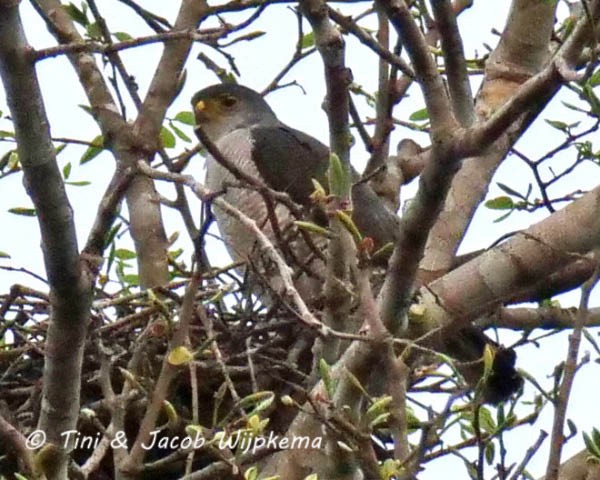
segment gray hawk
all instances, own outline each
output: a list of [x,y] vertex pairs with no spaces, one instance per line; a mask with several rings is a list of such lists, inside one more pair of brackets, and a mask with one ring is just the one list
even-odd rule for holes
[[[259,93],[238,84],[218,84],[206,88],[196,93],[191,100],[197,126],[220,151],[223,157],[241,171],[261,180],[273,190],[286,192],[296,204],[309,207],[314,189],[312,178],[327,186],[326,175],[329,164],[329,149],[315,138],[282,123]],[[493,344],[497,353],[484,398],[494,403],[504,399],[520,387],[521,380],[514,368],[514,352],[498,346],[484,335],[478,328],[468,328],[445,346],[460,360],[471,362],[480,358],[486,344]],[[207,159],[206,186],[214,192],[221,192],[225,199],[255,221],[274,243],[276,235],[264,197],[254,189],[244,185],[222,164],[209,155]],[[366,182],[357,182],[352,186],[353,220],[361,233],[373,239],[377,249],[394,240],[398,227],[398,217],[388,210]],[[324,271],[324,261],[310,251],[315,247],[302,241],[297,234],[288,238],[295,257],[311,267],[302,271],[296,282],[299,291],[307,301],[322,293],[323,281],[315,281]],[[254,249],[255,241],[241,224],[214,206],[214,213],[224,241],[234,260],[257,259]],[[285,205],[277,204],[273,208],[280,230],[289,233],[294,219]],[[476,383],[482,370],[479,366],[475,378],[470,378],[470,383]],[[270,281],[270,286],[277,291],[277,285]],[[468,352],[460,352],[462,343]],[[318,247],[323,248],[324,242],[320,241]]]

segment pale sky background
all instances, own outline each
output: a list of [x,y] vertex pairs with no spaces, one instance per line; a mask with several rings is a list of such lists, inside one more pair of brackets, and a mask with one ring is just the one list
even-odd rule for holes
[[[242,76],[238,81],[257,90],[264,88],[291,57],[296,41],[296,17],[285,5],[268,8],[250,30],[262,30],[268,33],[253,42],[241,42],[231,48]],[[96,123],[77,106],[88,103],[69,63],[64,57],[39,62],[38,71],[53,136],[92,140],[99,132]],[[321,108],[324,91],[321,58],[316,54],[290,71],[284,82],[295,80],[304,87],[306,94],[296,87],[280,90],[268,96],[268,101],[281,120],[328,143],[326,116]],[[0,259],[0,264],[27,268],[43,276],[43,265],[36,219],[8,214],[8,208],[32,206],[21,184],[22,175],[13,175],[0,183],[0,223],[5,233],[0,239],[0,250],[11,255],[10,260]],[[59,157],[60,166],[72,162],[71,181],[87,180],[93,183],[87,187],[67,187],[77,224],[80,248],[84,243],[96,212],[98,198],[104,190],[113,170],[114,160],[106,152],[85,166],[77,165],[84,149],[70,145]],[[492,28],[502,31],[510,2],[476,0],[474,7],[464,13],[459,20],[467,53],[484,55],[483,41],[494,47],[498,38],[491,33]],[[487,247],[505,232],[523,229],[547,215],[542,209],[534,214],[514,213],[507,222],[493,223],[500,213],[481,208],[476,215],[470,231],[461,248],[462,252]],[[598,387],[598,365],[593,361],[581,370],[576,378],[568,416],[582,429],[589,432],[593,426],[600,426],[600,412],[595,401],[595,392]],[[567,353],[567,334],[542,340],[540,348],[529,346],[518,350],[518,365],[533,374],[543,386],[550,385],[553,366]],[[170,118],[183,110],[189,110],[189,98],[196,91],[217,81],[195,57],[200,50],[225,67],[225,60],[208,47],[196,45],[187,63],[188,81],[169,111]],[[554,101],[518,145],[519,149],[534,156],[542,153],[564,140],[557,132],[547,127],[541,118],[568,120],[570,113]],[[347,62],[353,73],[355,81],[369,91],[376,91],[377,58],[352,38],[347,37]],[[158,44],[121,52],[124,62],[139,84],[141,97],[145,95],[162,47]],[[127,9],[114,0],[101,0],[98,6],[105,11],[111,31],[126,31],[132,35],[149,35],[151,31]],[[546,407],[539,422],[534,427],[520,428],[505,437],[509,452],[509,461],[519,462],[525,451],[537,437],[540,428],[551,430],[552,408]],[[518,160],[511,156],[500,168],[490,189],[488,199],[503,194],[494,182],[500,181],[523,193],[533,180],[529,170]],[[37,49],[56,44],[27,2],[22,2],[21,10],[29,42]],[[550,193],[554,196],[575,188],[588,189],[597,185],[600,171],[592,165],[583,165],[570,175],[570,182],[560,182]],[[461,461],[449,457],[432,463],[420,477],[425,480],[439,478],[440,472],[456,471],[459,478],[468,478]],[[22,274],[0,270],[0,291],[5,292],[13,283],[21,283],[44,289],[43,285]],[[145,0],[143,6],[173,21],[180,2]],[[410,99],[404,100],[395,115],[406,119],[413,112],[423,107],[419,91],[412,87]],[[168,234],[181,230],[177,245],[189,249],[189,243],[180,220],[165,209],[164,213]],[[536,477],[545,471],[548,440],[529,465],[529,471]],[[227,264],[227,259],[219,241],[208,244],[215,263]],[[423,145],[428,143],[426,137],[397,127],[392,144],[410,135]],[[368,157],[359,140],[352,152],[352,160],[359,169]],[[564,448],[564,459],[584,447],[580,433]],[[200,157],[195,157],[186,172],[203,179],[204,173]],[[572,153],[558,156],[553,162],[558,172],[572,161]],[[250,12],[225,15],[227,21],[235,23],[250,16]],[[564,297],[562,305],[577,305],[578,291]],[[414,183],[403,190],[402,201],[411,196],[416,187]],[[159,190],[172,198],[173,188],[163,183]],[[4,92],[0,89],[0,109],[7,114]],[[519,337],[509,333],[501,337],[508,344]],[[179,154],[184,146],[179,140],[177,147],[168,153]],[[12,129],[8,121],[1,120],[0,130]],[[366,9],[366,3],[352,6],[356,13]],[[0,154],[11,148],[4,142],[0,147]],[[598,306],[600,302],[596,293],[591,306]],[[581,351],[592,350],[584,341]],[[131,105],[128,111],[131,117],[135,110]],[[491,467],[487,467],[488,477],[492,476]],[[194,137],[189,127],[186,134]],[[349,5],[342,8],[347,15]],[[305,21],[305,33],[310,30]]]

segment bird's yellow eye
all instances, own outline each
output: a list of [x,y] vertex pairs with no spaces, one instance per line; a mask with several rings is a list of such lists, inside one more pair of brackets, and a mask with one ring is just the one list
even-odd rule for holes
[[219,99],[220,103],[226,107],[231,107],[237,103],[237,98],[231,95],[226,94],[219,96]]

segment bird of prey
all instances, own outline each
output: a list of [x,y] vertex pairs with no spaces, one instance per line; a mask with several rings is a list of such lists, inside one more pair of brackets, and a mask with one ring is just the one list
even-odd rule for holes
[[[209,87],[195,94],[192,100],[197,125],[221,152],[222,156],[244,173],[262,181],[273,190],[287,193],[296,204],[310,208],[310,197],[315,188],[312,178],[326,187],[329,162],[329,149],[315,138],[283,124],[260,95],[251,89],[236,84],[221,84]],[[293,219],[287,208],[279,203],[272,207],[278,224],[274,226],[264,197],[255,190],[240,186],[240,180],[213,157],[208,157],[206,186],[216,192],[222,191],[225,199],[255,221],[277,245],[275,228],[282,232],[285,238],[294,237],[294,246],[290,253],[299,261],[304,263],[304,273],[299,274],[298,287],[306,296],[320,296],[323,284],[304,277],[317,276],[323,273],[323,262],[291,225]],[[398,218],[385,208],[373,190],[364,182],[352,186],[353,219],[362,234],[374,239],[376,249],[393,241],[398,228]],[[215,207],[214,213],[223,238],[234,260],[246,260],[253,257],[254,240],[237,221]],[[317,222],[323,221],[323,213],[316,214]],[[322,246],[323,242],[316,238],[315,242]]]
[[[313,253],[314,246],[300,238],[292,224],[293,217],[287,207],[279,203],[271,207],[260,192],[243,184],[230,167],[259,180],[275,191],[286,192],[295,203],[309,208],[311,204],[311,195],[315,188],[312,178],[326,187],[326,173],[329,166],[329,149],[315,138],[282,123],[260,94],[244,86],[233,84],[218,84],[206,88],[193,95],[192,104],[199,138],[212,143],[222,155],[220,161],[211,156],[207,158],[206,186],[214,192],[221,193],[225,199],[255,221],[275,244],[277,239],[281,250],[288,249],[303,268],[297,278],[297,288],[305,299],[322,292],[323,259]],[[398,231],[398,217],[389,210],[366,182],[356,182],[352,188],[353,221],[363,235],[372,238],[377,248],[393,241]],[[254,240],[240,223],[214,206],[214,213],[223,238],[234,260],[257,259]],[[492,384],[486,394],[487,400],[494,402],[504,399],[520,387],[520,378],[514,369],[514,352],[495,346],[500,348],[490,380]],[[492,343],[479,329],[469,328],[464,338],[472,353],[461,355],[455,347],[451,349],[459,360],[472,361],[481,357],[485,343]],[[290,230],[297,233],[292,237],[287,235]],[[317,242],[317,247],[323,248],[323,242]],[[271,281],[270,288],[278,288]]]

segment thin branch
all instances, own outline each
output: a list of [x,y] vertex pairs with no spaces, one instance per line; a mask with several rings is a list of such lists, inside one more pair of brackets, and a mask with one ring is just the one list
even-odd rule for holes
[[462,126],[469,126],[475,121],[474,102],[470,84],[462,41],[451,2],[447,0],[437,0],[431,2],[441,40],[444,57],[450,95],[456,117]]
[[351,18],[343,15],[331,7],[328,7],[328,13],[330,18],[344,29],[352,34],[363,44],[373,51],[384,60],[398,69],[405,75],[411,79],[415,77],[415,73],[407,63],[398,55],[384,47],[363,29]]
[[562,374],[562,380],[557,397],[554,403],[555,407],[552,432],[550,439],[550,453],[547,466],[545,480],[556,480],[558,477],[561,458],[561,454],[564,443],[564,426],[569,398],[575,375],[577,369],[579,348],[581,341],[583,327],[588,322],[588,305],[591,292],[598,281],[600,273],[600,269],[596,269],[595,275],[583,285],[582,290],[581,297],[573,331],[569,338],[569,343],[567,355]]
[[[131,473],[140,471],[146,451],[144,446],[148,444],[152,430],[155,428],[159,413],[163,407],[163,402],[166,398],[171,383],[180,369],[170,363],[168,353],[163,360],[161,370],[155,385],[144,416],[140,424],[136,439],[124,463],[120,468],[123,471]],[[195,296],[200,283],[200,277],[196,272],[188,284],[180,311],[177,327],[169,343],[169,351],[181,346],[186,345],[189,341],[188,335],[191,322],[194,316],[194,308]]]

